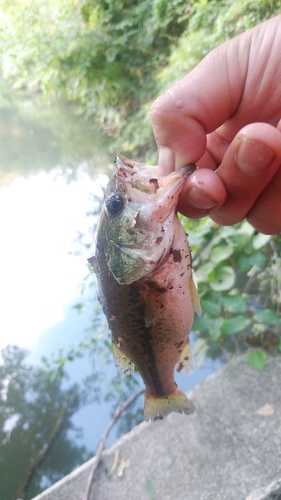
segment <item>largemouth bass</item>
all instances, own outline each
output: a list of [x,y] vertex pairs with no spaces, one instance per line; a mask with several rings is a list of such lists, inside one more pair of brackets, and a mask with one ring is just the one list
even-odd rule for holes
[[190,373],[194,365],[189,336],[195,311],[201,315],[199,298],[193,279],[190,250],[185,232],[176,214],[176,208],[180,192],[188,175],[195,169],[195,165],[190,165],[163,177],[156,176],[156,167],[148,167],[119,156],[116,161],[116,172],[108,185],[96,235],[95,256],[88,260],[94,268],[97,276],[100,301],[111,331],[113,351],[116,366],[125,373],[133,371],[134,365],[138,368],[146,387],[144,419],[161,419],[172,411],[190,414],[195,410],[193,404],[177,386],[174,380],[174,368]]

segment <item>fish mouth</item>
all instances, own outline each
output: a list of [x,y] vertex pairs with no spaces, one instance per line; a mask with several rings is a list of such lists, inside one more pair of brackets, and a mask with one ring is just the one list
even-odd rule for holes
[[117,172],[120,176],[125,178],[129,176],[132,176],[136,174],[140,171],[142,171],[142,174],[146,172],[151,174],[152,170],[156,175],[156,167],[150,166],[145,165],[147,164],[137,162],[130,160],[124,156],[122,155],[118,155],[115,161],[117,165]]
[[183,175],[188,176],[196,170],[195,162],[184,166],[178,170],[172,172],[168,175],[164,176],[159,176],[157,172],[158,170],[158,166],[151,166],[141,163],[130,160],[122,155],[118,155],[115,160],[117,167],[117,175],[124,179],[132,178],[136,175],[141,173],[141,176],[145,177],[148,181],[150,176],[152,181],[159,179],[167,179],[171,176],[172,177],[179,175]]
[[145,198],[139,193],[144,193],[147,195],[155,195],[159,198],[161,198],[161,188],[165,189],[165,197],[170,196],[178,196],[179,193],[187,177],[196,170],[196,164],[191,164],[187,165],[178,170],[174,171],[168,175],[164,176],[158,176],[157,171],[158,167],[148,166],[144,164],[132,161],[121,155],[116,158],[116,177],[124,186],[128,195],[133,197],[135,199],[141,197],[138,201],[143,202]]

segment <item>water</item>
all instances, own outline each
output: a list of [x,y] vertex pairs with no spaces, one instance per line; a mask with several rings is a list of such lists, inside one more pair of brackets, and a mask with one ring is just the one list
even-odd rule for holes
[[[0,112],[0,232],[1,236],[0,283],[0,301],[1,305],[0,326],[0,349],[11,343],[30,350],[29,363],[40,364],[42,356],[49,357],[60,349],[68,350],[70,346],[78,344],[93,323],[93,287],[87,287],[81,296],[81,284],[89,272],[87,263],[93,238],[92,226],[95,218],[84,215],[93,210],[93,194],[100,198],[111,168],[111,160],[106,153],[106,142],[96,131],[93,124],[87,123],[77,117],[69,106],[60,103],[55,107],[42,109],[35,102],[27,101],[15,104],[6,99],[2,101]],[[80,439],[72,432],[72,438],[85,445],[89,452],[94,453],[99,439],[109,422],[112,402],[88,405],[76,413],[73,419],[74,425],[83,429]],[[192,375],[176,374],[177,384],[185,391],[189,390],[215,370],[220,364],[209,361],[209,365],[196,369]],[[93,371],[92,361],[87,358],[69,364],[68,370],[73,382],[80,381]],[[117,372],[112,364],[99,367],[111,378]],[[118,437],[114,428],[106,444],[111,444]],[[79,314],[74,306],[81,301],[86,305]],[[17,421],[10,420],[11,430]]]

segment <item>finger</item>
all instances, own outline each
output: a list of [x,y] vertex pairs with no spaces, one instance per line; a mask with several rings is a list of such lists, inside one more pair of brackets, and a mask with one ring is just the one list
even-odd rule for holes
[[206,147],[206,134],[212,133],[217,129],[220,136],[230,142],[238,131],[246,124],[260,120],[276,126],[280,115],[280,97],[279,84],[281,76],[281,67],[279,63],[280,45],[280,15],[268,21],[223,44],[206,56],[196,68],[153,103],[150,115],[155,137],[159,150],[163,147],[170,149],[175,156],[175,168],[198,161],[204,154]]
[[168,148],[163,147],[159,152],[158,166],[157,171],[157,175],[162,176],[166,176],[173,172],[175,169],[175,158],[173,152]]
[[242,97],[248,66],[248,59],[251,43],[251,37],[246,34],[244,38],[243,51],[240,51],[238,38],[233,42],[224,44],[206,56],[198,66],[161,96],[152,104],[150,116],[156,141],[159,149],[168,148],[175,154],[175,167],[179,168],[186,164],[197,161],[204,154],[206,147],[206,134],[211,133],[235,114]]
[[251,225],[256,228],[260,232],[266,234],[276,234],[281,232],[281,195],[280,197],[281,189],[281,166],[278,170],[269,184],[259,197],[253,207],[248,213],[247,218]]
[[208,168],[214,170],[220,165],[227,150],[229,146],[231,141],[227,140],[222,137],[215,131],[207,136],[207,144],[206,151],[201,159],[197,163],[198,167]]
[[240,131],[230,145],[217,172],[227,190],[227,198],[224,204],[217,210],[212,213],[212,219],[219,224],[228,225],[238,222],[244,219],[250,211],[258,198],[268,185],[278,169],[281,162],[281,133],[273,126],[263,123],[256,123],[247,126]]
[[207,215],[214,210],[221,206],[225,201],[227,193],[223,183],[219,176],[214,172],[212,170],[200,168],[195,171],[194,173],[189,176],[180,195],[178,206],[178,210],[187,217],[194,218],[200,218]]

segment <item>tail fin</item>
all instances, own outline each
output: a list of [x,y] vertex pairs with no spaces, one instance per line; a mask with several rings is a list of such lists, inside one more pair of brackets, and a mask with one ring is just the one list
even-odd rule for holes
[[173,411],[180,413],[190,414],[194,412],[195,408],[193,404],[186,396],[176,385],[173,393],[165,396],[154,396],[150,394],[146,391],[145,400],[144,412],[144,416],[145,420],[155,420],[162,419],[166,416]]

